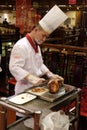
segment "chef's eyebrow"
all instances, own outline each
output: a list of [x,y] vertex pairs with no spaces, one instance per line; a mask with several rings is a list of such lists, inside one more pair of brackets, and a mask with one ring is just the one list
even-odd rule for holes
[[48,38],[49,35],[47,34],[43,34],[43,38],[44,37]]

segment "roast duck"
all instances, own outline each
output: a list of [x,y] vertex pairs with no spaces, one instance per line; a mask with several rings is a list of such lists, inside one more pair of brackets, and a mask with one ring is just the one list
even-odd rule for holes
[[47,87],[48,85],[49,91],[50,93],[54,94],[58,92],[60,87],[63,85],[62,81],[58,79],[51,79],[48,84]]

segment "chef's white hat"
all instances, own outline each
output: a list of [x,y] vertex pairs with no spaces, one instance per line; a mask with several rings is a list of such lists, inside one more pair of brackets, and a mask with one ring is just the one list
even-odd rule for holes
[[61,24],[68,18],[62,10],[56,5],[52,7],[49,11],[39,22],[40,26],[44,29],[43,30],[50,34]]

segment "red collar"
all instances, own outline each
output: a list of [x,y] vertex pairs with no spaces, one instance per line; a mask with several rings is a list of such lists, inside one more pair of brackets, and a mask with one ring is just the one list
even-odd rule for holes
[[35,51],[37,54],[38,52],[38,45],[35,44],[29,35],[30,34],[26,34],[26,37],[31,45]]

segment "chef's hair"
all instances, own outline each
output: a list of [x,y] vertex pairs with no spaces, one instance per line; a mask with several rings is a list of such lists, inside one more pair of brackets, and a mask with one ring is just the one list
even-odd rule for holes
[[38,24],[33,26],[32,30],[36,28],[40,28],[38,29],[42,30],[44,29],[40,26],[39,22]]
[[44,30],[43,29],[39,23],[37,26],[40,30]]

